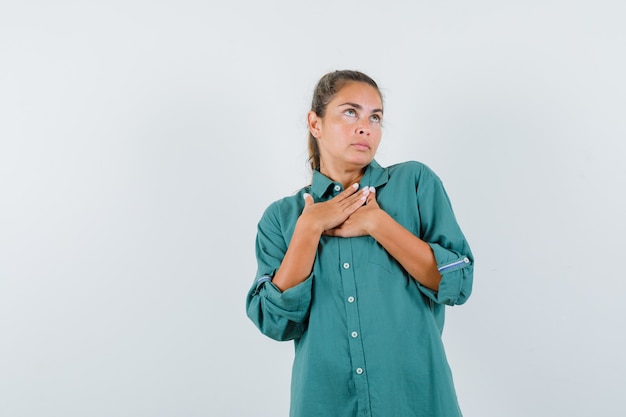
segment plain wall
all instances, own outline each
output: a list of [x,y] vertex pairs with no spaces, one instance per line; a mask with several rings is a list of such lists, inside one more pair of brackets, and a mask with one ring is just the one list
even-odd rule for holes
[[307,184],[305,117],[314,83],[327,71],[345,68],[363,70],[378,81],[385,95],[385,129],[377,159],[383,166],[412,159],[426,163],[441,176],[476,258],[474,293],[466,305],[449,309],[444,338],[465,417],[626,415],[623,393],[626,384],[625,293],[626,179],[626,54],[625,6],[619,1],[319,1],[302,3],[291,1],[0,1],[0,417],[208,416],[257,417],[287,415],[293,344],[274,342],[262,336],[245,316],[244,299],[255,275],[254,243],[256,224],[267,205]]

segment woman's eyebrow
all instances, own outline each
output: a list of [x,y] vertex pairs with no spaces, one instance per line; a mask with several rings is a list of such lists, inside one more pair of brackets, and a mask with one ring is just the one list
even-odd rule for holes
[[[340,104],[337,106],[339,107],[347,105],[348,105],[358,110],[362,110],[363,108],[362,106],[356,103],[348,102]],[[383,110],[377,108],[372,110],[372,113],[376,113],[378,112],[383,113]]]

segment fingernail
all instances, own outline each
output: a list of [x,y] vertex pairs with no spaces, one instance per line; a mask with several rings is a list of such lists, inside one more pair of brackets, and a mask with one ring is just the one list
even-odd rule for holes
[[369,188],[370,192],[374,192],[376,191],[375,187],[371,186]]
[[357,183],[354,183],[353,186],[355,189],[358,189],[359,185],[358,181]]
[[310,195],[308,193],[304,193],[303,195],[303,199],[306,200],[306,197]]

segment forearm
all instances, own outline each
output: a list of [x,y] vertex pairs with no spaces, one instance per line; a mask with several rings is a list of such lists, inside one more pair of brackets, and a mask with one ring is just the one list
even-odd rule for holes
[[272,281],[282,292],[303,282],[311,273],[320,239],[321,231],[317,230],[305,221],[299,220],[296,225],[291,241],[281,264]]
[[374,218],[369,233],[377,242],[381,244],[390,255],[399,262],[408,273],[421,284],[437,292],[441,279],[441,275],[438,270],[436,260],[431,248],[427,243],[420,239],[393,219],[391,216],[381,209]]

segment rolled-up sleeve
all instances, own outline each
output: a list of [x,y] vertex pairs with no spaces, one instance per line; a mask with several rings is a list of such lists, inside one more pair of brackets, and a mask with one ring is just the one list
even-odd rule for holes
[[474,259],[468,243],[457,222],[451,206],[449,198],[439,178],[431,171],[427,169],[426,178],[419,183],[417,196],[421,223],[421,238],[430,245],[435,257],[438,269],[442,277],[438,291],[434,291],[421,285],[419,287],[421,291],[436,303],[451,305],[464,304],[471,294],[473,279]]
[[287,250],[287,244],[282,232],[279,206],[275,203],[270,205],[259,222],[256,242],[257,274],[246,300],[247,315],[263,334],[273,339],[281,341],[290,340],[300,337],[305,330],[311,303],[312,275],[304,281],[282,293],[271,281],[274,275],[278,269]]

